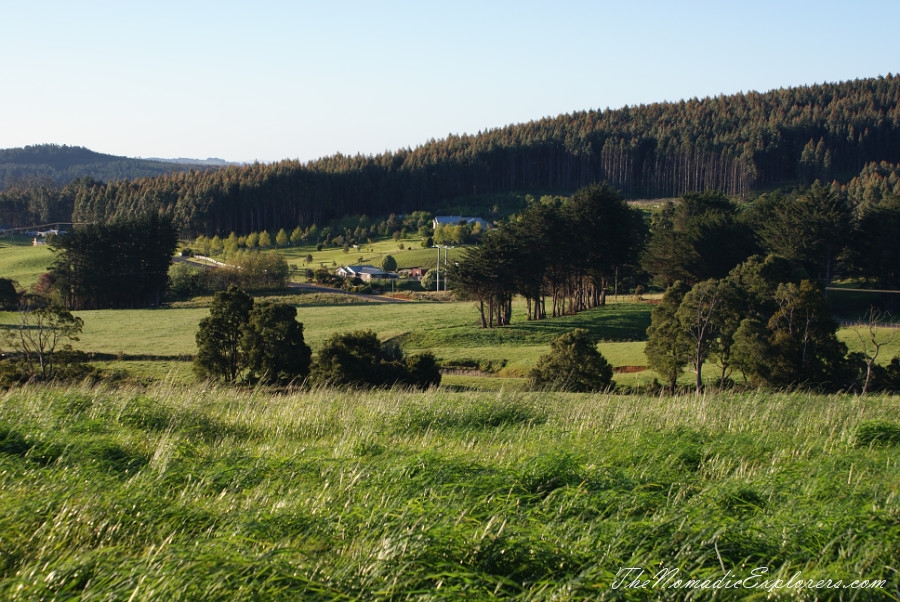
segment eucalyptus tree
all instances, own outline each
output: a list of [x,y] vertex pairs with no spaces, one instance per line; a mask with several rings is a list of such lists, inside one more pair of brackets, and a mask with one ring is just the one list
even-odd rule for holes
[[703,390],[702,369],[703,365],[715,347],[720,333],[723,327],[722,308],[725,302],[723,288],[719,281],[711,279],[697,284],[684,295],[675,314],[675,318],[690,344],[689,362],[695,373],[695,389],[698,394]]
[[21,356],[28,374],[36,376],[42,380],[55,377],[58,357],[61,352],[71,351],[71,342],[78,341],[83,328],[83,319],[75,316],[66,308],[38,295],[25,295],[19,305],[19,321],[7,328],[5,338],[12,350]]
[[651,314],[651,323],[647,331],[648,339],[644,350],[650,367],[665,379],[671,392],[675,392],[678,378],[690,360],[691,350],[691,342],[680,323],[677,313],[682,300],[691,288],[686,282],[678,281],[666,290],[659,304],[655,306]]

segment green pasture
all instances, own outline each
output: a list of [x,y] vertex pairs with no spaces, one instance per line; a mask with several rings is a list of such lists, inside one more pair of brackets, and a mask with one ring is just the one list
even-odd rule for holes
[[[298,307],[298,318],[304,325],[305,338],[314,351],[332,334],[362,329],[373,329],[382,340],[395,339],[408,352],[432,351],[440,360],[469,361],[492,364],[499,376],[523,377],[541,355],[548,352],[550,338],[574,328],[586,328],[601,340],[600,350],[614,366],[640,366],[645,364],[639,335],[649,322],[649,304],[615,303],[574,316],[530,322],[525,319],[524,304],[516,304],[513,325],[497,329],[480,329],[477,309],[469,302],[435,303],[396,303],[322,304],[316,302],[321,296],[309,295],[313,305],[303,305],[305,295],[293,295],[285,299]],[[83,332],[74,347],[105,361],[119,361],[115,369],[127,369],[128,361],[161,362],[156,372],[141,366],[139,374],[167,378],[174,369],[170,362],[184,361],[196,351],[195,336],[200,320],[209,313],[203,306],[145,310],[98,310],[75,312],[84,322]],[[616,376],[616,381],[623,384],[652,379],[652,372]],[[0,314],[0,322],[14,322],[16,313]]]
[[[623,296],[603,307],[576,315],[532,322],[526,321],[524,303],[516,302],[512,325],[498,329],[481,329],[477,309],[470,302],[382,304],[344,295],[298,294],[275,296],[298,307],[298,318],[304,325],[306,339],[315,351],[331,334],[362,329],[373,329],[383,340],[394,339],[408,352],[432,351],[440,361],[461,365],[489,366],[492,377],[477,369],[468,375],[448,375],[447,383],[455,382],[460,386],[481,388],[520,387],[527,372],[547,350],[551,338],[575,328],[585,328],[601,340],[600,350],[614,367],[631,367],[630,371],[617,373],[614,378],[618,385],[631,386],[652,381],[656,373],[639,368],[647,364],[642,350],[652,307]],[[118,374],[125,371],[139,378],[172,379],[183,383],[191,378],[189,360],[195,351],[195,335],[200,320],[208,313],[208,299],[200,299],[159,310],[102,310],[77,312],[84,321],[84,331],[75,347],[93,355],[101,367]],[[292,263],[304,268],[307,253],[314,255],[311,266],[356,263],[380,264],[386,254],[394,255],[400,267],[435,266],[438,250],[421,248],[419,239],[385,239],[345,252],[339,247],[316,252],[315,247],[292,247],[277,250]],[[47,246],[34,247],[23,237],[0,239],[0,275],[18,280],[23,287],[34,284],[53,257]],[[851,351],[873,351],[867,328],[859,326],[840,329],[839,337]],[[900,354],[900,334],[888,342],[892,331],[881,328],[876,337],[883,343],[877,362],[884,364]],[[860,293],[833,292],[831,296],[839,311],[846,316],[860,306]],[[709,381],[719,372],[712,363],[703,368]],[[14,315],[0,315],[0,322],[16,320]],[[693,377],[686,372],[682,380],[688,385]],[[451,261],[462,249],[450,249]]]
[[[868,327],[864,325],[842,327],[837,333],[838,339],[845,343],[850,352],[861,352],[871,354],[875,351],[870,332]],[[877,364],[887,364],[893,357],[900,356],[900,327],[879,327],[874,329],[875,341],[881,344],[876,362]]]
[[41,274],[46,272],[54,256],[47,246],[32,246],[30,238],[16,237],[5,236],[0,238],[0,277],[15,280],[23,287],[29,287],[37,282]]
[[[275,252],[284,256],[290,265],[297,265],[300,269],[325,267],[329,269],[345,265],[370,265],[380,266],[385,256],[392,255],[398,263],[398,269],[417,267],[433,268],[438,262],[437,248],[421,248],[422,238],[407,238],[395,241],[391,239],[385,239],[362,244],[357,249],[350,248],[345,253],[342,247],[332,247],[316,250],[315,245],[307,245],[275,249]],[[448,257],[451,262],[462,253],[463,248],[452,248],[448,251],[441,249],[442,262]],[[312,255],[313,259],[308,265],[306,259],[307,255]]]
[[[546,349],[552,337],[574,328],[587,328],[608,345],[621,340],[639,339],[641,324],[649,322],[649,306],[640,304],[614,304],[574,316],[531,322],[526,321],[523,315],[515,317],[512,325],[502,328],[480,329],[477,309],[470,302],[432,303],[419,302],[399,303],[379,303],[363,302],[358,304],[312,305],[295,304],[298,310],[298,320],[304,324],[305,339],[314,349],[333,333],[357,330],[374,330],[382,340],[395,339],[406,349],[413,351],[432,350],[438,353],[443,350],[455,359],[464,357],[468,350],[476,350],[487,359],[503,359],[505,346],[511,349],[510,359],[525,362],[540,349]],[[195,351],[195,335],[199,322],[209,311],[205,308],[166,308],[138,310],[95,310],[75,312],[84,322],[84,330],[76,347],[85,351],[112,354],[169,356],[190,355]],[[16,313],[0,314],[4,322],[15,321]],[[627,353],[629,365],[636,360],[633,353]],[[515,356],[514,349],[526,349],[526,353]],[[293,300],[301,300],[304,296],[293,296]]]
[[[296,600],[707,600],[898,600],[900,488],[900,397],[761,393],[658,396],[523,393],[506,386],[493,391],[343,391],[324,389],[282,393],[170,382],[137,387],[26,385],[0,392],[0,599],[18,602],[45,600],[217,601]],[[749,580],[737,588],[717,592],[654,586],[643,590],[616,588],[617,572],[626,567],[676,571],[682,580]],[[842,580],[841,589],[784,588],[797,574],[805,581]],[[760,569],[771,586],[750,578]],[[849,589],[852,582],[866,580],[866,589]]]
[[[428,303],[418,302],[388,304],[357,300],[344,296],[337,305],[332,297],[319,294],[293,294],[282,298],[297,307],[307,341],[314,351],[332,334],[362,329],[373,329],[382,340],[394,339],[409,353],[432,351],[441,362],[457,365],[487,367],[493,377],[507,377],[509,386],[517,386],[515,380],[523,378],[541,355],[548,352],[550,338],[576,328],[585,328],[601,341],[599,350],[615,368],[633,367],[630,371],[615,373],[614,380],[619,386],[632,386],[652,381],[656,375],[651,370],[640,370],[646,363],[643,346],[652,306],[643,303],[619,302],[578,314],[539,321],[526,321],[524,303],[514,303],[513,324],[502,328],[481,329],[477,310],[471,302]],[[119,371],[129,371],[142,378],[190,380],[189,358],[196,352],[195,336],[200,320],[209,313],[205,306],[142,310],[99,310],[76,312],[84,321],[84,330],[75,346],[102,361],[101,367]],[[900,354],[900,331],[881,329],[876,335],[883,344],[877,362],[883,365]],[[865,327],[840,329],[839,337],[851,351],[864,351],[864,343],[872,350]],[[474,367],[468,376],[453,376],[465,380],[468,388],[481,383],[484,387],[496,388],[497,383],[487,380],[483,370]],[[719,373],[717,367],[711,362],[704,367],[704,377],[710,381]],[[0,314],[0,322],[14,322],[16,314]],[[683,381],[689,385],[693,376],[685,371]],[[898,333],[887,343],[893,331]]]

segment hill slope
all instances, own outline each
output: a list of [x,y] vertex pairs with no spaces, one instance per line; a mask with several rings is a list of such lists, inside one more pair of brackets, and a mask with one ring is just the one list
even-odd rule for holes
[[99,153],[85,148],[51,144],[44,144],[20,148],[0,149],[0,191],[15,186],[32,185],[36,182],[51,182],[61,187],[76,179],[86,177],[103,181],[114,181],[158,176],[176,171],[212,167],[220,164],[207,165],[199,161],[190,163],[185,160],[136,159]]

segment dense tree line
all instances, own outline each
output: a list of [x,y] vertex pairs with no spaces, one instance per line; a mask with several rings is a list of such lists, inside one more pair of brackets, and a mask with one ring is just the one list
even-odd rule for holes
[[168,285],[168,272],[177,243],[176,230],[171,217],[160,217],[154,214],[141,219],[116,220],[108,223],[80,225],[65,233],[51,238],[51,247],[56,254],[49,272],[39,286],[46,291],[57,293],[64,307],[74,309],[153,307],[160,305]]
[[[869,79],[606,110],[583,111],[467,135],[454,135],[416,147],[372,156],[332,156],[305,163],[292,161],[171,174],[151,178],[106,183],[82,182],[74,193],[72,220],[90,222],[145,214],[148,210],[173,215],[189,235],[288,229],[300,224],[324,223],[340,216],[429,210],[460,197],[535,190],[568,193],[594,182],[607,181],[627,197],[676,197],[691,191],[719,190],[732,197],[744,197],[754,191],[785,183],[848,181],[870,163],[900,163],[900,77],[891,75]],[[10,201],[21,211],[36,203],[12,193],[0,196],[0,216],[11,216]],[[16,222],[8,217],[0,217],[6,223]]]
[[[214,235],[210,237],[201,234],[194,239],[192,250],[200,254],[227,258],[243,250],[250,250],[313,244],[318,249],[337,247],[349,252],[351,248],[370,243],[375,239],[390,236],[397,240],[414,233],[425,238],[432,237],[432,215],[427,212],[414,212],[401,216],[392,213],[383,219],[371,219],[364,215],[345,216],[321,227],[314,223],[304,227],[296,226],[291,231],[281,228],[277,232],[255,231],[240,235],[232,231],[226,236]],[[472,236],[472,228],[453,228],[454,233],[460,230],[465,233],[467,242],[478,239]],[[456,238],[447,242],[462,242]]]
[[242,251],[229,256],[226,266],[200,266],[183,262],[174,263],[169,269],[168,291],[171,298],[179,299],[226,290],[231,286],[237,286],[242,289],[254,291],[281,290],[287,287],[290,275],[290,267],[285,258],[272,252],[252,251]]
[[719,193],[687,194],[677,203],[668,203],[652,217],[650,235],[641,257],[641,265],[657,285],[666,287],[679,280],[691,285],[712,278],[722,278],[753,254],[773,254],[794,262],[808,278],[828,287],[836,277],[860,279],[876,288],[900,288],[900,270],[895,259],[900,253],[900,196],[891,188],[876,195],[866,194],[856,178],[850,186],[825,186],[815,181],[811,186],[784,193],[779,191],[763,194],[748,202],[736,202]]
[[[704,280],[691,286],[679,280],[668,288],[660,304],[654,308],[645,351],[650,367],[662,376],[670,390],[674,390],[680,374],[686,366],[695,374],[695,388],[699,393],[704,387],[702,372],[705,362],[712,361],[719,367],[718,384],[727,387],[735,370],[752,384],[776,387],[811,387],[829,390],[872,390],[876,388],[893,389],[900,384],[900,371],[895,363],[873,371],[875,355],[847,354],[847,348],[836,336],[838,327],[821,284],[807,279],[802,267],[782,257],[771,255],[765,258],[757,255],[737,266],[724,278]],[[876,354],[878,343],[871,332]]]
[[645,232],[642,214],[627,205],[622,196],[607,185],[592,185],[579,190],[571,199],[546,198],[533,203],[515,218],[486,233],[479,246],[466,248],[462,258],[449,271],[449,277],[458,291],[477,302],[483,327],[503,326],[510,322],[513,296],[520,295],[526,299],[528,319],[540,319],[574,313],[604,304],[606,292],[615,279],[633,275]]
[[736,265],[759,250],[755,235],[750,225],[740,218],[738,205],[718,191],[699,194],[686,194],[676,203],[668,202],[658,211],[654,213],[650,227],[650,236],[641,256],[641,264],[658,286],[667,287],[677,280],[694,283],[709,278],[719,278],[724,276]]
[[85,193],[95,181],[86,177],[74,180],[62,187],[48,180],[32,180],[0,192],[0,224],[12,228],[27,228],[42,224],[71,222],[77,198],[83,198]]

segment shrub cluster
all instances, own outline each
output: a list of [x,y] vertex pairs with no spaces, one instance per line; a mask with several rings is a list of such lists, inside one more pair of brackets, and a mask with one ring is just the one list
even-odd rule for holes
[[531,388],[544,388],[576,392],[589,392],[609,389],[612,385],[613,368],[597,349],[597,342],[586,329],[577,329],[551,339],[551,352],[540,357],[536,365],[529,373]]
[[312,380],[317,383],[341,386],[363,386],[386,387],[397,385],[406,385],[424,389],[440,384],[441,375],[434,356],[429,352],[406,357],[395,343],[381,343],[372,330],[335,334],[327,340],[312,368]]
[[232,382],[239,381],[286,384],[311,379],[314,383],[332,386],[390,387],[398,384],[425,389],[440,384],[441,374],[433,353],[425,353],[406,357],[395,342],[381,343],[374,331],[359,331],[333,335],[327,340],[313,364],[311,351],[304,340],[302,323],[296,321],[296,309],[288,304],[267,302],[255,303],[253,298],[237,287],[231,286],[228,290],[215,293],[209,316],[201,320],[196,338],[198,349],[194,362],[195,372],[202,378],[212,378]]
[[209,316],[201,320],[199,330],[196,336],[198,351],[194,361],[195,370],[199,376],[217,378],[232,382],[243,379],[249,382],[282,383],[305,379],[309,373],[312,352],[304,340],[302,323],[296,321],[296,309],[288,304],[265,302],[256,304],[252,298],[234,285],[227,290],[215,293]]
[[751,384],[782,388],[804,387],[828,390],[870,390],[891,385],[897,368],[866,367],[875,360],[862,354],[847,354],[847,346],[836,337],[838,327],[821,284],[806,278],[797,264],[779,256],[753,256],[732,270],[724,278],[701,281],[692,286],[678,280],[670,287],[652,313],[645,351],[650,367],[664,377],[670,390],[674,390],[679,376],[686,365],[696,374],[695,388],[699,391],[703,386],[701,371],[708,359],[719,364],[719,386],[729,385],[732,372],[738,370]]

